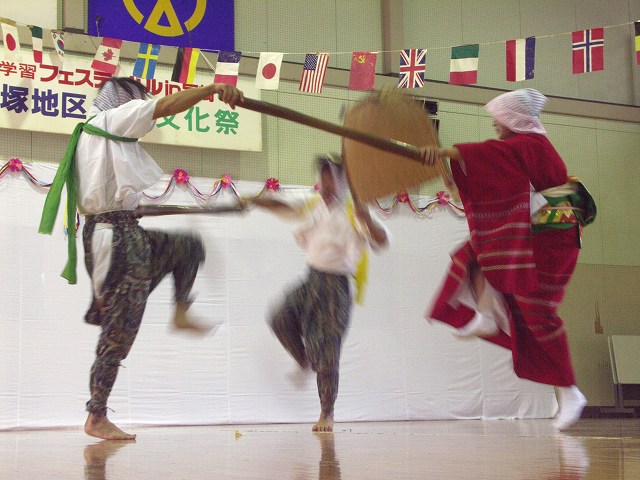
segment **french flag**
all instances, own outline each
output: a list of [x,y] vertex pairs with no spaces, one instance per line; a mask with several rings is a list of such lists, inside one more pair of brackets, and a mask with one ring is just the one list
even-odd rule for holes
[[506,41],[506,80],[512,82],[533,79],[534,77],[535,49],[536,37],[528,37],[520,39]]
[[220,51],[218,57],[214,79],[214,83],[222,83],[237,86],[239,67],[239,62],[241,58],[241,52],[233,51]]

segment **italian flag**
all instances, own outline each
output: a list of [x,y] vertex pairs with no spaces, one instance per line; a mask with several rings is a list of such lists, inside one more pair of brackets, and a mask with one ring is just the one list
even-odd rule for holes
[[477,83],[479,48],[479,44],[467,45],[452,47],[451,53],[450,70],[450,84],[457,85],[473,84]]
[[40,64],[42,63],[43,45],[43,31],[41,27],[37,26],[30,26],[29,27],[32,33],[32,45],[34,61]]

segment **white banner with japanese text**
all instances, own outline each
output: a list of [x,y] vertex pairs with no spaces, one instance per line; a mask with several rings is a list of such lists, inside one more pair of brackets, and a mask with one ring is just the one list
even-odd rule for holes
[[[59,66],[54,53],[44,55],[42,64],[35,63],[29,50],[24,50],[20,56],[9,56],[0,48],[0,128],[70,134],[77,123],[86,120],[92,102],[102,81],[110,75],[91,69],[91,58],[65,54],[63,67]],[[240,108],[231,109],[219,100],[212,97],[177,115],[158,119],[155,129],[140,140],[145,142],[207,148],[253,151],[262,151],[261,114]],[[162,97],[182,89],[212,83],[213,72],[197,72],[193,86],[170,82],[171,70],[168,66],[157,66],[154,80],[140,80],[149,88],[153,97]],[[256,89],[253,81],[238,78],[238,86],[248,98],[260,99],[260,90]],[[116,75],[121,76],[131,76],[134,62],[122,60]]]

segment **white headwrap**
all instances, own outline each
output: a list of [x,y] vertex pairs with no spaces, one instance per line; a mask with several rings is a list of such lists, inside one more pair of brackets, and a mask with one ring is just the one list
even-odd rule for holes
[[[340,202],[347,196],[349,189],[345,171],[341,156],[336,154],[329,154],[321,156],[317,159],[318,171],[322,172],[323,166],[328,165],[334,184],[336,197]],[[322,183],[322,175],[320,175],[319,181],[320,187]]]
[[537,90],[530,88],[526,88],[505,93],[498,96],[485,105],[485,109],[490,113],[495,120],[510,130],[517,133],[532,133],[545,134],[547,133],[539,118],[541,112],[548,99]]
[[133,86],[131,86],[132,93],[130,93],[113,81],[107,81],[99,92],[93,103],[92,110],[104,111],[118,107],[134,99],[142,99],[146,97]]

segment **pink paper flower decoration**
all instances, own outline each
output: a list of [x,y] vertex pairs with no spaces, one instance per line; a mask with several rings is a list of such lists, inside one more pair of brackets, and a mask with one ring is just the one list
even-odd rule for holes
[[23,170],[23,164],[20,159],[16,158],[11,158],[8,163],[8,168],[13,172],[19,172]]
[[438,193],[437,191],[437,202],[441,205],[446,205],[448,204],[451,196],[443,191],[439,191]]
[[408,193],[404,192],[397,195],[397,201],[400,203],[409,203],[409,197]]
[[185,170],[181,169],[176,169],[173,174],[173,177],[178,184],[185,184],[189,182],[189,176],[187,172]]
[[232,182],[231,178],[228,174],[224,174],[221,180],[222,188],[225,188],[229,187]]
[[280,188],[279,180],[275,178],[272,177],[267,179],[266,184],[266,189],[269,191],[278,191]]

